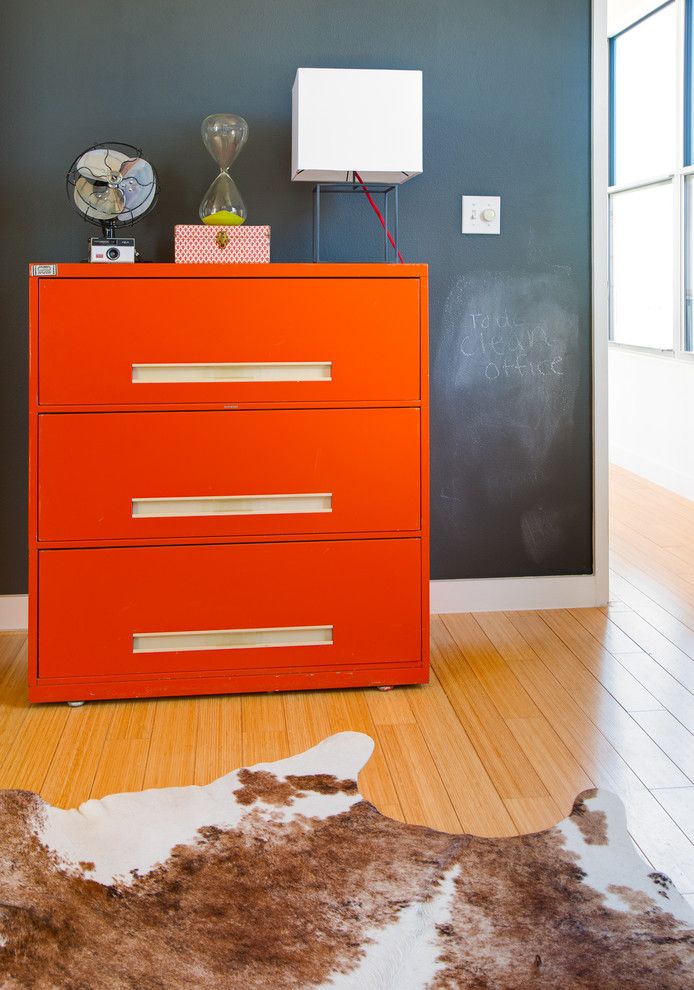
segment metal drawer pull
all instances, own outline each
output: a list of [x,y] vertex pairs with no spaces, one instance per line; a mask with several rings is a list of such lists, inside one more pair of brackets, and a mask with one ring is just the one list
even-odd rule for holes
[[259,362],[251,363],[132,364],[132,383],[138,383],[272,382],[291,382],[332,381],[332,362]]
[[132,498],[132,517],[161,517],[259,515],[265,515],[307,513],[332,513],[332,493],[319,493],[315,494],[277,494],[197,497],[147,498]]
[[307,626],[170,632],[138,633],[133,634],[132,653],[177,652],[210,650],[333,645],[333,625],[324,626]]

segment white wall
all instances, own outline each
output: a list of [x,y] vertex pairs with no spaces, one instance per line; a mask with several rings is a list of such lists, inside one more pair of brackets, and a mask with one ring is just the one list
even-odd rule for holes
[[609,353],[609,405],[610,461],[694,500],[694,359],[638,352],[611,345]]

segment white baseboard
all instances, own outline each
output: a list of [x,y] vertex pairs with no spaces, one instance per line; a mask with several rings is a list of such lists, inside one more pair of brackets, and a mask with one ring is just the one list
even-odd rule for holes
[[28,622],[28,599],[26,595],[0,595],[0,631],[17,630],[26,630]]
[[451,612],[525,610],[591,607],[605,604],[609,597],[608,590],[593,574],[547,577],[435,580],[431,582],[431,601],[430,610],[432,614]]
[[619,466],[689,499],[694,500],[694,477],[669,466],[656,461],[637,452],[632,451],[610,444],[610,462]]
[[[434,580],[430,584],[431,601],[430,610],[432,614],[477,611],[527,610],[593,606],[605,604],[608,598],[607,589],[601,589],[594,575],[478,579]],[[26,595],[0,595],[0,630],[23,630],[27,628],[28,604]]]

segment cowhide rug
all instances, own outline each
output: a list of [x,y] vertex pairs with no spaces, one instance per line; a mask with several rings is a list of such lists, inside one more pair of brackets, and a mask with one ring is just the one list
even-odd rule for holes
[[694,987],[694,914],[664,875],[652,872],[630,844],[621,803],[609,793],[589,791],[579,796],[569,819],[543,832],[518,838],[492,839],[442,833],[386,819],[357,793],[356,776],[374,748],[368,736],[346,731],[293,758],[236,771],[204,787],[173,788],[110,796],[68,811],[50,807],[34,794],[18,791],[0,792],[0,985],[4,988],[123,988],[145,990],[332,988],[347,990],[437,988],[591,990],[688,990]]

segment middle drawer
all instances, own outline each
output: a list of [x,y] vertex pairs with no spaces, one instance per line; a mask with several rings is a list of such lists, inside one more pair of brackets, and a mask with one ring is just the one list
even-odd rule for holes
[[39,416],[38,458],[40,478],[38,526],[40,540],[97,540],[180,537],[415,531],[420,529],[420,420],[417,408],[379,409],[257,410],[166,412],[49,414]]

